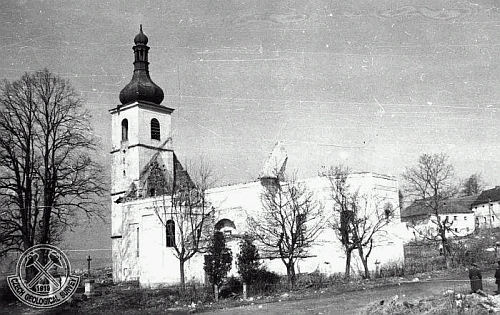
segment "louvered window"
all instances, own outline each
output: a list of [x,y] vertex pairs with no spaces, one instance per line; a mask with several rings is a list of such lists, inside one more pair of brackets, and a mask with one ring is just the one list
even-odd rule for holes
[[157,119],[153,118],[151,121],[151,139],[156,140],[160,140],[160,125]]
[[127,119],[123,119],[121,124],[122,128],[122,141],[128,141],[128,121]]

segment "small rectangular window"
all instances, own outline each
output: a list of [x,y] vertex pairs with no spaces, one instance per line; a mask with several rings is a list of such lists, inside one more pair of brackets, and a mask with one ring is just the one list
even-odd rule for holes
[[139,257],[140,242],[139,241],[139,227],[137,227],[136,232],[136,257]]
[[173,220],[168,220],[166,224],[166,246],[169,247],[174,247],[175,245],[175,224]]

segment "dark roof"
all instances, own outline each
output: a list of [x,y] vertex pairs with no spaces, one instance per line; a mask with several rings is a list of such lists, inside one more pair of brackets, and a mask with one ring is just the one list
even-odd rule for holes
[[134,64],[134,70],[131,81],[121,90],[119,96],[120,102],[124,105],[136,102],[140,102],[142,101],[160,105],[164,98],[164,93],[162,89],[153,82],[149,74],[149,70],[148,53],[149,47],[147,46],[148,38],[142,31],[142,25],[141,25],[139,34],[134,38],[135,46],[133,46],[135,59]]
[[[439,214],[466,213],[472,213],[471,204],[476,200],[476,196],[466,196],[468,197],[453,198],[442,200],[440,204]],[[418,216],[425,216],[429,215],[434,214],[433,210],[427,206],[425,200],[415,200],[411,205],[404,209],[401,213],[401,218],[406,218]]]
[[497,187],[487,190],[483,191],[472,204],[471,206],[475,206],[481,204],[488,203],[491,201],[500,201],[500,186],[495,186]]

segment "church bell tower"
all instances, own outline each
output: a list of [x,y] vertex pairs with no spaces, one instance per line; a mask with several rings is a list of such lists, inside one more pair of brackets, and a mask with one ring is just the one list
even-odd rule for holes
[[131,81],[122,89],[119,95],[120,104],[109,111],[112,117],[112,147],[111,151],[112,161],[111,189],[112,207],[112,239],[118,239],[122,237],[121,217],[121,203],[140,198],[155,195],[152,187],[148,188],[147,179],[152,169],[152,165],[156,165],[167,174],[173,174],[174,163],[173,150],[171,144],[171,115],[173,109],[161,104],[165,95],[161,88],[154,83],[150,77],[149,70],[148,52],[150,48],[147,46],[148,38],[143,32],[141,25],[139,34],[135,36],[133,49],[134,55],[134,69]]

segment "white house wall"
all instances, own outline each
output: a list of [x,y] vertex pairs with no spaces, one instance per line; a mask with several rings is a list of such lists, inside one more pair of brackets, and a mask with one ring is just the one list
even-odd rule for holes
[[500,227],[500,201],[491,202],[491,207],[489,203],[485,203],[474,206],[472,210],[473,210],[477,226],[480,228],[496,228]]
[[[456,237],[460,237],[468,235],[474,233],[476,227],[475,222],[474,213],[449,213],[441,216],[441,221],[444,225],[444,221],[447,220],[451,223],[450,230],[446,232],[446,236],[451,238]],[[435,215],[431,215],[429,219],[421,223],[414,226],[413,228],[415,232],[412,239],[416,240],[420,240],[429,235],[437,235],[437,226],[435,222],[437,220]]]

